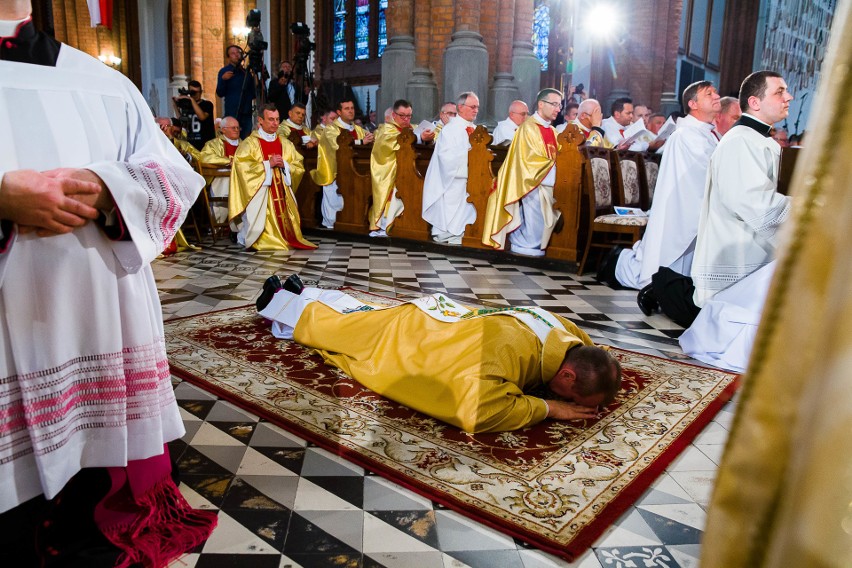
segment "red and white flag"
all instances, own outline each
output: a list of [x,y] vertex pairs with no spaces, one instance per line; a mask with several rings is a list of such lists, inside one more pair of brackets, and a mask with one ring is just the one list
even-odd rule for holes
[[87,2],[90,14],[91,26],[104,25],[111,29],[112,25],[113,7],[113,0],[87,0]]

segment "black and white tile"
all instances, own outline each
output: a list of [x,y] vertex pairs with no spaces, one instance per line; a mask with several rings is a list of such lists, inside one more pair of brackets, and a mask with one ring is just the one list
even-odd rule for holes
[[[174,567],[215,568],[249,566],[253,568],[316,567],[498,567],[669,568],[698,566],[701,536],[713,482],[735,406],[731,402],[635,504],[601,536],[588,552],[571,564],[489,528],[350,463],[190,384],[178,383],[176,390],[187,433],[169,447],[181,470],[181,489],[193,506],[219,511],[219,525],[205,545],[172,563]],[[591,274],[580,277],[560,269],[523,266],[514,259],[506,262],[458,256],[456,250],[407,250],[401,246],[344,240],[325,235],[311,239],[321,246],[316,251],[248,252],[223,241],[154,262],[154,270],[166,320],[253,303],[266,277],[298,272],[306,283],[326,287],[347,286],[384,295],[409,296],[441,291],[460,301],[493,306],[538,305],[578,322],[596,341],[671,359],[687,359],[675,340],[682,330],[662,316],[645,317],[635,304],[635,291],[615,291],[597,284]]]

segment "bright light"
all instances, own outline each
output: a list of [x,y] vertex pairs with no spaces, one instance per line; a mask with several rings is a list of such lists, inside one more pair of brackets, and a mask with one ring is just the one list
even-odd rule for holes
[[589,12],[586,23],[587,28],[595,35],[603,39],[616,39],[616,35],[622,27],[623,23],[617,13],[611,5],[598,5]]
[[114,55],[101,54],[97,57],[101,62],[105,64],[110,65],[117,68],[121,65],[122,59]]
[[236,38],[242,38],[247,37],[250,31],[250,28],[236,26],[232,28],[232,35]]

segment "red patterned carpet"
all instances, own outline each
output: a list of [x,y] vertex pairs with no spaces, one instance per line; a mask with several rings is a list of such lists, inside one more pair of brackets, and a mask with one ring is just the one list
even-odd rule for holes
[[[569,559],[584,551],[620,514],[634,502],[734,393],[736,375],[616,349],[612,349],[624,369],[623,391],[599,420],[567,423],[547,421],[523,431],[470,435],[386,399],[366,389],[298,344],[272,338],[268,324],[250,306],[172,321],[165,325],[169,357],[175,375],[202,387],[364,467],[443,504],[542,549]],[[369,300],[397,301],[370,295]]]

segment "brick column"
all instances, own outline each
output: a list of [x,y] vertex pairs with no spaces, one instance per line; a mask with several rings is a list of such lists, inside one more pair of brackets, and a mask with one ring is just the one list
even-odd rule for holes
[[429,67],[429,63],[432,45],[431,37],[432,33],[432,0],[418,0],[414,18],[415,58],[415,66],[406,85],[406,98],[412,102],[413,112],[415,117],[412,122],[416,124],[425,119],[429,119],[437,113],[439,105],[437,84]]
[[203,38],[202,15],[202,0],[189,0],[188,5],[189,37],[189,55],[190,63],[188,68],[189,76],[196,80],[202,81],[203,77]]
[[171,38],[172,44],[171,49],[173,74],[171,78],[166,96],[168,98],[177,95],[177,89],[186,86],[187,76],[187,64],[186,25],[188,22],[188,15],[184,9],[184,4],[182,0],[171,0],[172,37]]
[[[474,91],[480,99],[481,111],[488,109],[488,77],[489,55],[479,30],[481,0],[457,0],[454,4],[454,30],[451,41],[444,53],[443,76],[444,100],[455,100],[461,92]],[[478,122],[488,122],[487,112],[480,112]]]
[[679,47],[680,24],[683,7],[683,0],[658,0],[661,8],[665,9],[667,16],[657,20],[662,23],[660,32],[665,34],[666,39],[663,57],[663,66],[661,79],[662,83],[662,90],[660,108],[660,112],[667,114],[680,109],[680,95],[676,92],[678,47]]
[[[514,17],[516,0],[499,0],[498,19],[497,51],[496,56],[496,71],[489,98],[491,102],[489,113],[495,120],[502,120],[507,114],[509,104],[521,96],[512,73],[512,57],[514,37]],[[528,105],[532,108],[531,101],[527,100]]]
[[533,50],[532,39],[532,30],[534,6],[534,0],[515,0],[514,19],[514,39],[512,51],[512,70],[519,92],[519,99],[526,101],[530,106],[538,91],[541,80],[541,65]]
[[381,86],[377,94],[376,107],[379,113],[392,104],[394,100],[406,97],[406,85],[415,63],[414,24],[415,0],[394,0],[388,4],[386,15],[387,32],[388,42],[381,59],[381,67],[382,71]]

